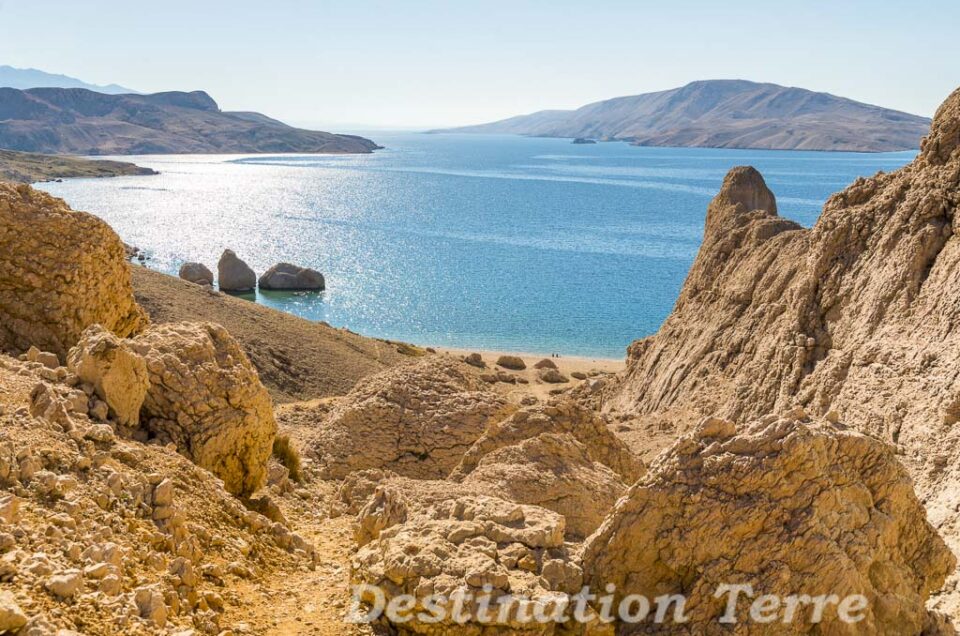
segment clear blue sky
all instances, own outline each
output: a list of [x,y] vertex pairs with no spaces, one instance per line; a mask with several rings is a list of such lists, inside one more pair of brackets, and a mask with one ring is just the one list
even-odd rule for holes
[[742,78],[821,90],[926,116],[960,83],[960,0],[773,2],[769,1],[483,0],[340,0],[255,2],[243,0],[0,0],[0,63],[62,73],[100,84],[117,83],[145,92],[204,89],[226,109],[259,111],[300,124],[399,126],[430,126],[476,123],[547,108],[569,108],[600,99],[676,87],[695,79]]

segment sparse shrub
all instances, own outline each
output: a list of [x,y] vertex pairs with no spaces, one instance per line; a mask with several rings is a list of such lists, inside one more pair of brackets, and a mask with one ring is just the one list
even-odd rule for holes
[[288,469],[290,478],[297,483],[302,483],[303,478],[300,455],[298,451],[291,441],[288,435],[277,435],[274,440],[272,454],[285,467]]

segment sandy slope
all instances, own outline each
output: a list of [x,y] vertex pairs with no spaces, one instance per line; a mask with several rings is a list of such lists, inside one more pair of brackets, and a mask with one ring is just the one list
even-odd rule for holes
[[361,378],[409,358],[417,350],[404,345],[365,337],[321,323],[312,322],[226,294],[213,294],[201,287],[142,267],[133,267],[133,283],[137,300],[148,312],[153,322],[208,321],[222,324],[243,346],[275,401],[281,403],[344,394]]

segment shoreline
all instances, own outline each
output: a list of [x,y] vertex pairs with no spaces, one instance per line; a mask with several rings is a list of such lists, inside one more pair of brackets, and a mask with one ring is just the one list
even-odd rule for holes
[[424,348],[430,347],[441,353],[452,355],[456,357],[468,355],[472,353],[478,353],[488,365],[494,366],[498,357],[505,355],[520,357],[528,368],[532,368],[535,363],[543,359],[551,359],[563,372],[572,372],[579,371],[584,373],[595,370],[611,373],[619,372],[626,367],[626,355],[622,358],[609,358],[567,355],[562,354],[558,357],[552,357],[548,354],[514,351],[482,349],[469,349],[452,347],[417,344],[417,346]]

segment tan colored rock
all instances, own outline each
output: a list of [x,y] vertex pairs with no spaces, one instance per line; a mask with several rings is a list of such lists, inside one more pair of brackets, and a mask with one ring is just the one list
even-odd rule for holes
[[192,262],[188,262],[181,265],[178,274],[179,278],[195,284],[212,286],[214,278],[212,273],[206,266],[201,263]]
[[[776,203],[757,172],[746,168],[732,170],[708,211],[703,243],[673,312],[656,335],[631,345],[624,381],[604,399],[604,409],[652,424],[668,420],[684,431],[703,416],[714,414],[740,422],[801,405],[814,415],[832,418],[897,446],[934,523],[955,551],[960,551],[960,440],[956,430],[960,417],[960,243],[957,214],[960,197],[960,152],[955,132],[960,128],[960,91],[955,91],[940,107],[918,158],[898,171],[860,179],[828,200],[817,222],[808,230],[775,215]],[[960,593],[946,609],[960,616]]]
[[537,375],[540,380],[546,383],[556,384],[559,383],[566,383],[570,380],[555,368],[544,368],[539,370]]
[[[452,610],[457,590],[467,590],[476,596],[462,606],[467,617],[477,617],[479,610],[478,597],[489,596],[492,621],[486,625],[484,633],[551,633],[555,626],[515,622],[519,602],[549,604],[579,591],[583,574],[563,544],[563,517],[540,508],[520,505],[492,497],[462,496],[437,502],[406,521],[383,530],[377,539],[360,549],[351,562],[351,578],[354,583],[377,586],[383,590],[388,602],[397,595],[408,594],[418,599],[413,614],[424,612],[423,600],[430,595],[448,598],[446,622],[425,624],[417,618],[396,627],[411,633],[480,633],[481,626],[475,619],[464,624],[455,623]],[[501,604],[510,604],[503,621],[498,620]]]
[[22,353],[32,345],[61,357],[79,340],[84,329],[97,323],[123,338],[139,331],[147,324],[146,315],[134,300],[123,244],[114,232],[99,219],[86,213],[72,211],[64,202],[25,185],[15,186],[0,182],[0,348]]
[[586,582],[596,588],[615,584],[617,602],[626,595],[686,594],[687,624],[663,624],[663,633],[730,634],[730,626],[718,622],[726,608],[726,597],[714,596],[722,584],[751,584],[754,598],[741,599],[740,617],[748,617],[749,605],[760,595],[864,595],[868,601],[863,620],[852,628],[839,620],[836,604],[824,613],[821,624],[813,624],[810,606],[799,610],[793,622],[776,626],[746,620],[737,626],[737,634],[804,633],[919,634],[928,618],[924,603],[955,567],[956,561],[927,519],[909,478],[889,447],[869,437],[825,423],[803,423],[790,418],[769,417],[748,425],[738,435],[732,422],[709,418],[658,458],[647,476],[630,489],[598,531],[588,539],[582,556]]
[[341,479],[356,471],[368,469],[386,469],[401,475],[428,479],[445,477],[490,423],[508,415],[512,409],[502,397],[485,389],[481,380],[467,367],[451,359],[431,356],[414,364],[400,366],[362,380],[319,425],[319,430],[309,443],[325,478]]
[[369,500],[360,511],[357,518],[357,526],[355,532],[355,542],[361,547],[378,538],[383,530],[392,526],[405,522],[407,518],[407,504],[399,489],[388,486],[378,486]]
[[140,617],[150,622],[157,627],[163,627],[166,623],[168,614],[168,610],[163,595],[158,586],[153,585],[138,587],[134,592],[134,603]]
[[522,370],[526,369],[526,364],[521,357],[510,355],[503,355],[498,358],[496,364],[504,368],[514,370]]
[[133,351],[127,343],[99,325],[93,325],[84,331],[79,342],[69,353],[67,362],[69,370],[82,381],[93,386],[97,395],[108,405],[110,411],[121,425],[135,427],[139,422],[140,412],[149,384],[146,364],[143,358]]
[[451,478],[481,492],[488,492],[519,503],[541,506],[565,516],[568,538],[581,540],[596,529],[621,495],[644,471],[642,464],[595,414],[571,402],[563,401],[544,406],[523,409],[507,419],[490,425],[487,431],[464,456]]
[[450,474],[451,480],[462,481],[477,468],[483,458],[497,450],[546,434],[569,435],[583,446],[590,460],[605,465],[630,485],[645,473],[645,467],[623,442],[610,432],[602,418],[590,411],[569,400],[555,399],[548,403],[525,408],[504,419],[491,423],[485,432],[464,454],[460,462]]
[[44,586],[50,593],[63,600],[72,598],[80,591],[83,584],[83,574],[78,570],[70,570],[50,576],[44,584]]
[[257,373],[236,341],[219,325],[186,323],[154,326],[130,343],[132,348],[146,360],[149,377],[149,386],[143,406],[143,426],[163,443],[173,443],[195,463],[209,470],[222,479],[227,490],[237,495],[250,495],[263,484],[276,430],[269,394],[260,382]]
[[471,353],[464,357],[464,362],[472,366],[479,368],[485,368],[486,365],[482,358],[481,354],[477,353]]
[[27,616],[20,607],[12,593],[3,589],[0,593],[0,633],[14,633],[26,624],[27,620]]
[[569,434],[544,434],[495,451],[483,458],[475,470],[464,479],[463,484],[520,503],[538,505],[563,515],[569,540],[581,540],[597,529],[618,499],[627,490],[627,484],[611,468],[590,459],[588,449]]
[[557,369],[557,365],[552,360],[548,358],[544,358],[534,364],[534,368],[539,370],[542,369]]

